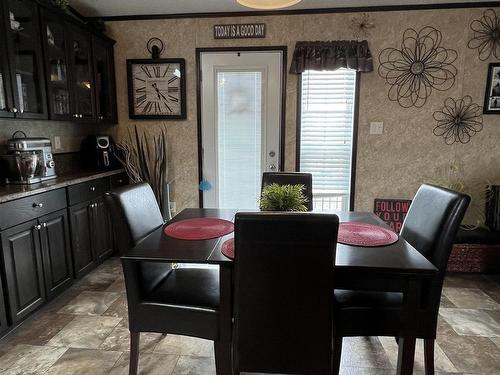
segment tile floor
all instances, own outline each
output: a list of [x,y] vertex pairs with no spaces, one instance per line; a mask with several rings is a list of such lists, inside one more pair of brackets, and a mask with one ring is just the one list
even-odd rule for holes
[[[78,282],[36,314],[15,331],[0,341],[0,374],[57,374],[64,375],[81,374],[90,375],[108,374],[115,375],[128,373],[128,354],[129,346],[123,277],[118,259],[112,258]],[[446,280],[443,292],[435,357],[436,370],[440,373],[473,374],[500,374],[500,276],[462,275],[450,275]],[[185,375],[215,375],[212,341],[172,335],[149,334],[141,334],[140,374]],[[342,374],[394,374],[397,357],[397,347],[393,338],[381,337],[353,338],[344,340],[342,364]],[[423,373],[423,348],[420,342],[416,349],[415,373]]]

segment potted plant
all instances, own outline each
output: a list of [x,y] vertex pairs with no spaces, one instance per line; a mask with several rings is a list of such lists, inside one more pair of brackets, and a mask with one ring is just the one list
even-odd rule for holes
[[273,182],[273,184],[266,186],[262,191],[260,202],[260,209],[263,211],[307,211],[306,202],[307,204],[307,199],[304,193],[305,186],[301,184],[295,185],[279,185]]

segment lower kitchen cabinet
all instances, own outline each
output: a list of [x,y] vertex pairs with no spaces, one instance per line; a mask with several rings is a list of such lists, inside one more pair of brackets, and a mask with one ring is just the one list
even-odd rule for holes
[[103,261],[111,255],[113,251],[112,230],[110,216],[104,202],[103,197],[93,202],[92,211],[93,236],[94,254],[99,262]]
[[66,210],[61,210],[40,218],[39,223],[41,226],[40,235],[42,247],[43,265],[47,298],[53,298],[72,283],[73,275],[73,270],[69,232],[68,216]]
[[9,327],[7,319],[6,308],[5,300],[4,298],[3,287],[1,277],[0,279],[0,334],[7,330]]
[[110,217],[102,197],[94,200],[81,203],[70,207],[71,235],[73,251],[75,277],[79,278],[87,273],[112,254],[113,250],[112,231]]
[[5,288],[8,296],[9,309],[11,322],[15,324],[42,305],[46,298],[42,260],[42,255],[39,232],[40,228],[37,220],[33,220],[5,230],[1,232],[2,252],[5,269],[5,278],[6,284]]
[[76,278],[83,276],[96,266],[96,260],[93,254],[92,247],[92,239],[93,235],[92,230],[92,207],[89,206],[93,203],[86,202],[70,207],[69,211],[71,228],[71,238],[73,253],[74,272]]

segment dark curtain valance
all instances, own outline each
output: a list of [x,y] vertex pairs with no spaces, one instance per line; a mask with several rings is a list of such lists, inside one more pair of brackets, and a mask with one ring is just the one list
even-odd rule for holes
[[316,42],[297,42],[295,48],[292,63],[290,69],[290,73],[295,74],[299,74],[307,70],[335,70],[341,68],[346,68],[353,69],[360,72],[368,72],[373,71],[373,65],[372,56],[369,49],[367,40],[361,41],[338,41]]

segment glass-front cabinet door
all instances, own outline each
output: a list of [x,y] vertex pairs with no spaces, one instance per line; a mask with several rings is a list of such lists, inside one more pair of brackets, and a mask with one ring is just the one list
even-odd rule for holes
[[86,121],[95,120],[96,116],[94,96],[92,61],[91,56],[91,37],[89,32],[72,25],[69,28],[71,37],[69,38],[70,45],[69,49],[70,53],[71,83],[73,96],[72,105],[72,117],[77,120]]
[[[10,83],[10,75],[8,67],[8,57],[6,53],[2,53],[0,56],[0,117],[14,117],[14,113],[12,111],[13,107]],[[5,35],[5,31],[2,27],[2,23],[0,22],[0,51],[6,51],[6,39],[2,39]],[[0,5],[0,18],[2,14],[2,8]]]
[[70,96],[68,75],[67,40],[67,36],[66,25],[60,16],[47,10],[42,12],[42,35],[44,43],[44,47],[46,67],[46,73],[49,113],[51,119],[66,120],[71,119]]
[[4,11],[3,19],[6,24],[7,52],[10,66],[10,80],[14,105],[10,110],[19,118],[37,118],[42,119],[47,118],[47,112],[41,43],[38,8],[37,3],[29,0],[2,0]]
[[116,92],[114,76],[114,71],[113,44],[95,36],[93,38],[93,52],[95,76],[95,88],[96,100],[97,118],[99,122],[116,123],[117,119],[116,108]]

